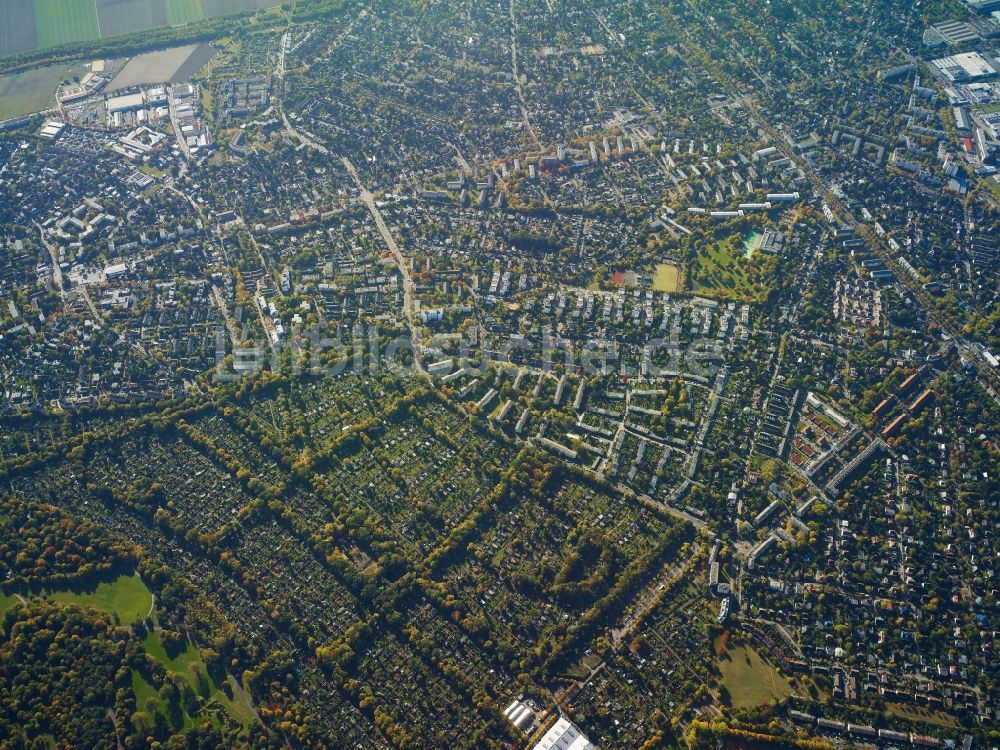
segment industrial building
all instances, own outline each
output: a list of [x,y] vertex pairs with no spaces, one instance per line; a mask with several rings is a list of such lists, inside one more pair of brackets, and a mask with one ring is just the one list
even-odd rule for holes
[[997,75],[997,70],[987,59],[977,52],[967,52],[941,58],[931,61],[931,65],[935,67],[950,82],[961,82],[979,80]]
[[969,7],[972,10],[979,13],[988,13],[992,11],[1000,9],[1000,0],[966,0]]
[[106,102],[107,110],[109,114],[132,111],[145,107],[145,98],[142,92],[137,93],[108,98]]
[[534,746],[533,750],[598,750],[580,730],[565,717],[560,717],[556,723],[549,729],[538,743]]
[[44,125],[39,134],[43,138],[50,140],[55,140],[62,132],[66,126],[64,123],[55,121],[49,121]]

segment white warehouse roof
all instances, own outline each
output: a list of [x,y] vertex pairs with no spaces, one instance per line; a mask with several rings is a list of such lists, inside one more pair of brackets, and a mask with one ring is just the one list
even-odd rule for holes
[[578,728],[565,717],[560,717],[558,721],[548,730],[539,743],[534,746],[533,750],[597,750],[597,746],[592,744],[586,736],[582,734]]
[[931,61],[933,65],[937,68],[951,81],[962,80],[974,80],[997,75],[997,70],[991,65],[987,59],[977,52],[968,52],[949,56]]
[[128,111],[144,107],[144,95],[140,92],[138,93],[108,98],[106,103],[108,112],[112,113]]

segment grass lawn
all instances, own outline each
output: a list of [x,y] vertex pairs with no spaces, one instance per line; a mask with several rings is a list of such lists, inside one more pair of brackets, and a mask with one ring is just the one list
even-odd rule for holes
[[[156,688],[145,679],[136,669],[131,670],[132,678],[132,686],[136,699],[136,706],[138,711],[146,712],[152,721],[153,714],[158,713],[165,714],[163,703]],[[147,729],[152,727],[152,722],[151,720]]]
[[794,691],[788,680],[782,676],[753,649],[747,646],[736,646],[728,649],[725,655],[719,659],[718,665],[722,675],[722,683],[729,691],[733,708],[737,709],[756,706],[791,695]]
[[655,270],[652,286],[653,291],[671,293],[676,292],[680,290],[680,277],[679,268],[673,264],[657,264]]
[[78,585],[65,590],[48,593],[47,597],[54,601],[64,603],[72,603],[117,615],[120,621],[126,624],[140,621],[146,617],[152,607],[152,594],[139,577],[134,575],[123,575],[111,582],[100,582],[96,586]]
[[921,722],[931,725],[951,729],[958,729],[960,725],[957,719],[950,714],[940,711],[932,710],[921,707],[895,703],[886,703],[886,713],[893,716],[897,716],[908,720]]
[[200,88],[200,100],[204,113],[210,118],[212,117],[214,104],[210,85],[205,85]]
[[8,595],[0,593],[0,616],[21,602],[19,600],[15,595]]
[[157,179],[162,178],[165,174],[164,172],[151,164],[145,163],[140,167],[140,171]]
[[170,25],[179,25],[199,20],[204,17],[204,12],[201,0],[166,0],[167,15]]
[[76,41],[100,39],[100,33],[95,0],[35,0],[36,29],[39,48],[45,48]]

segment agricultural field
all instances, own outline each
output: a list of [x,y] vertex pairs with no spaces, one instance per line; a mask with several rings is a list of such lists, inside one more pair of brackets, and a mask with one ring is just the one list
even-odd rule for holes
[[168,21],[166,7],[163,0],[96,0],[101,37],[108,37],[135,32],[167,25]]
[[252,9],[262,9],[278,5],[279,3],[274,0],[202,0],[205,16],[213,16],[230,14]]
[[36,26],[34,0],[8,0],[0,4],[0,56],[9,55],[31,50],[37,48]]
[[98,39],[101,35],[96,8],[93,0],[35,0],[35,10],[38,47],[43,48],[79,41]]
[[55,105],[55,91],[60,82],[71,77],[77,71],[72,67],[61,65],[54,65],[29,70],[15,75],[0,77],[0,121],[37,112]]
[[204,17],[204,9],[203,11],[201,0],[166,0],[166,10],[168,21],[170,25],[179,25],[196,21]]
[[94,40],[196,22],[204,18],[272,7],[279,5],[278,0],[95,0],[4,0],[0,5],[0,57],[82,41]]

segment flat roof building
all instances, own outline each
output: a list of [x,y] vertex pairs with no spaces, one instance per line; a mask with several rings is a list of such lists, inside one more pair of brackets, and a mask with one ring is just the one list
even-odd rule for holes
[[977,52],[967,52],[940,58],[930,62],[950,82],[972,81],[997,76],[997,70],[984,56]]
[[966,0],[971,10],[981,13],[987,13],[994,10],[1000,9],[1000,0]]
[[39,134],[43,138],[54,140],[62,133],[66,126],[63,122],[50,121],[44,125]]
[[108,113],[126,112],[142,108],[145,102],[143,93],[138,93],[108,98],[106,104]]
[[540,741],[534,746],[533,750],[598,750],[580,730],[565,717],[560,717],[556,723],[548,730]]

